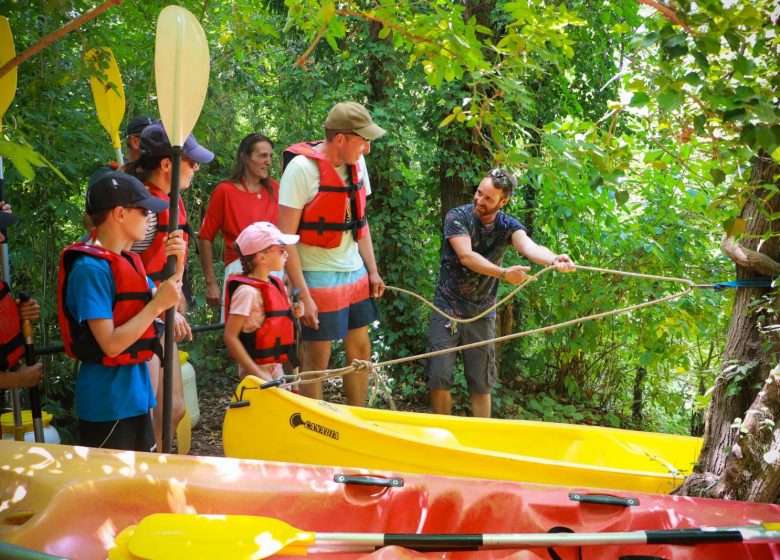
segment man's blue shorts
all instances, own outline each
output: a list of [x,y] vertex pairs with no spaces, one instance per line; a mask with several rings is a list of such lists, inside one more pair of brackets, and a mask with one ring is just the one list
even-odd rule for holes
[[355,271],[347,272],[313,271],[304,271],[304,278],[318,309],[319,329],[313,329],[301,324],[301,336],[304,341],[328,341],[345,339],[348,331],[369,325],[378,319],[379,315],[375,300],[369,294],[369,282],[367,270],[363,267]]

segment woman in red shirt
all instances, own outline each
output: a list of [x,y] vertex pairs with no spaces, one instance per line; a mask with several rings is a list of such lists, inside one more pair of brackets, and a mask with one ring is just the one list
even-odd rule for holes
[[226,278],[229,274],[241,272],[239,256],[234,249],[235,240],[242,230],[254,222],[265,221],[278,225],[278,183],[270,177],[273,143],[268,137],[253,132],[244,138],[239,145],[234,169],[229,178],[218,184],[212,193],[198,236],[199,255],[205,278],[207,303],[214,307],[222,307],[223,292],[217,282],[213,264],[214,257],[213,244],[215,237],[220,234],[223,240],[223,259]]

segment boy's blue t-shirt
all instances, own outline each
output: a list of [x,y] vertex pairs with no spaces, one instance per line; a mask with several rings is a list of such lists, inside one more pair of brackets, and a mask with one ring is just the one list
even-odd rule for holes
[[[148,413],[149,409],[157,406],[146,362],[135,364],[110,367],[97,363],[81,362],[76,384],[76,406],[78,418],[86,421],[103,422],[118,420]],[[74,318],[82,324],[91,319],[109,319],[113,317],[112,313],[115,290],[115,285],[108,261],[86,255],[80,255],[75,258],[67,280],[65,304]],[[152,289],[154,283],[147,279]]]

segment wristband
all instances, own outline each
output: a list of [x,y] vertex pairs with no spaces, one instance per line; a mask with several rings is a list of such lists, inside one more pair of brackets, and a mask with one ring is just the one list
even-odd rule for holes
[[552,259],[551,264],[551,266],[554,266],[556,264],[557,260],[559,257],[559,255],[557,255]]
[[505,279],[506,269],[502,269],[501,272],[500,277],[499,277],[501,281],[505,281]]

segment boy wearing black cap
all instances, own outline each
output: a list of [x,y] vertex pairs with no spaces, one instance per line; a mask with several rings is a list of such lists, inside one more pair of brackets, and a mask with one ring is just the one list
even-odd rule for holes
[[[21,365],[14,371],[9,371],[19,364],[24,353],[24,342],[21,331],[21,321],[28,320],[32,322],[39,320],[40,308],[35,300],[30,299],[22,303],[12,297],[8,283],[0,281],[0,389],[13,388],[33,387],[39,384],[43,371],[43,367],[40,363],[29,366]],[[19,218],[11,213],[10,207],[0,200],[0,243],[6,242],[3,230],[17,222]]]
[[109,172],[100,177],[87,191],[86,209],[96,227],[95,238],[90,243],[76,243],[64,249],[61,255],[58,294],[59,322],[67,353],[81,361],[76,384],[76,403],[79,422],[79,444],[88,446],[153,452],[155,444],[149,410],[157,406],[146,362],[161,348],[154,320],[167,309],[178,303],[185,246],[178,230],[166,240],[166,253],[177,256],[178,274],[160,283],[156,291],[138,256],[125,250],[132,242],[144,238],[149,213],[162,211],[166,203],[150,195],[139,180],[122,172]]

